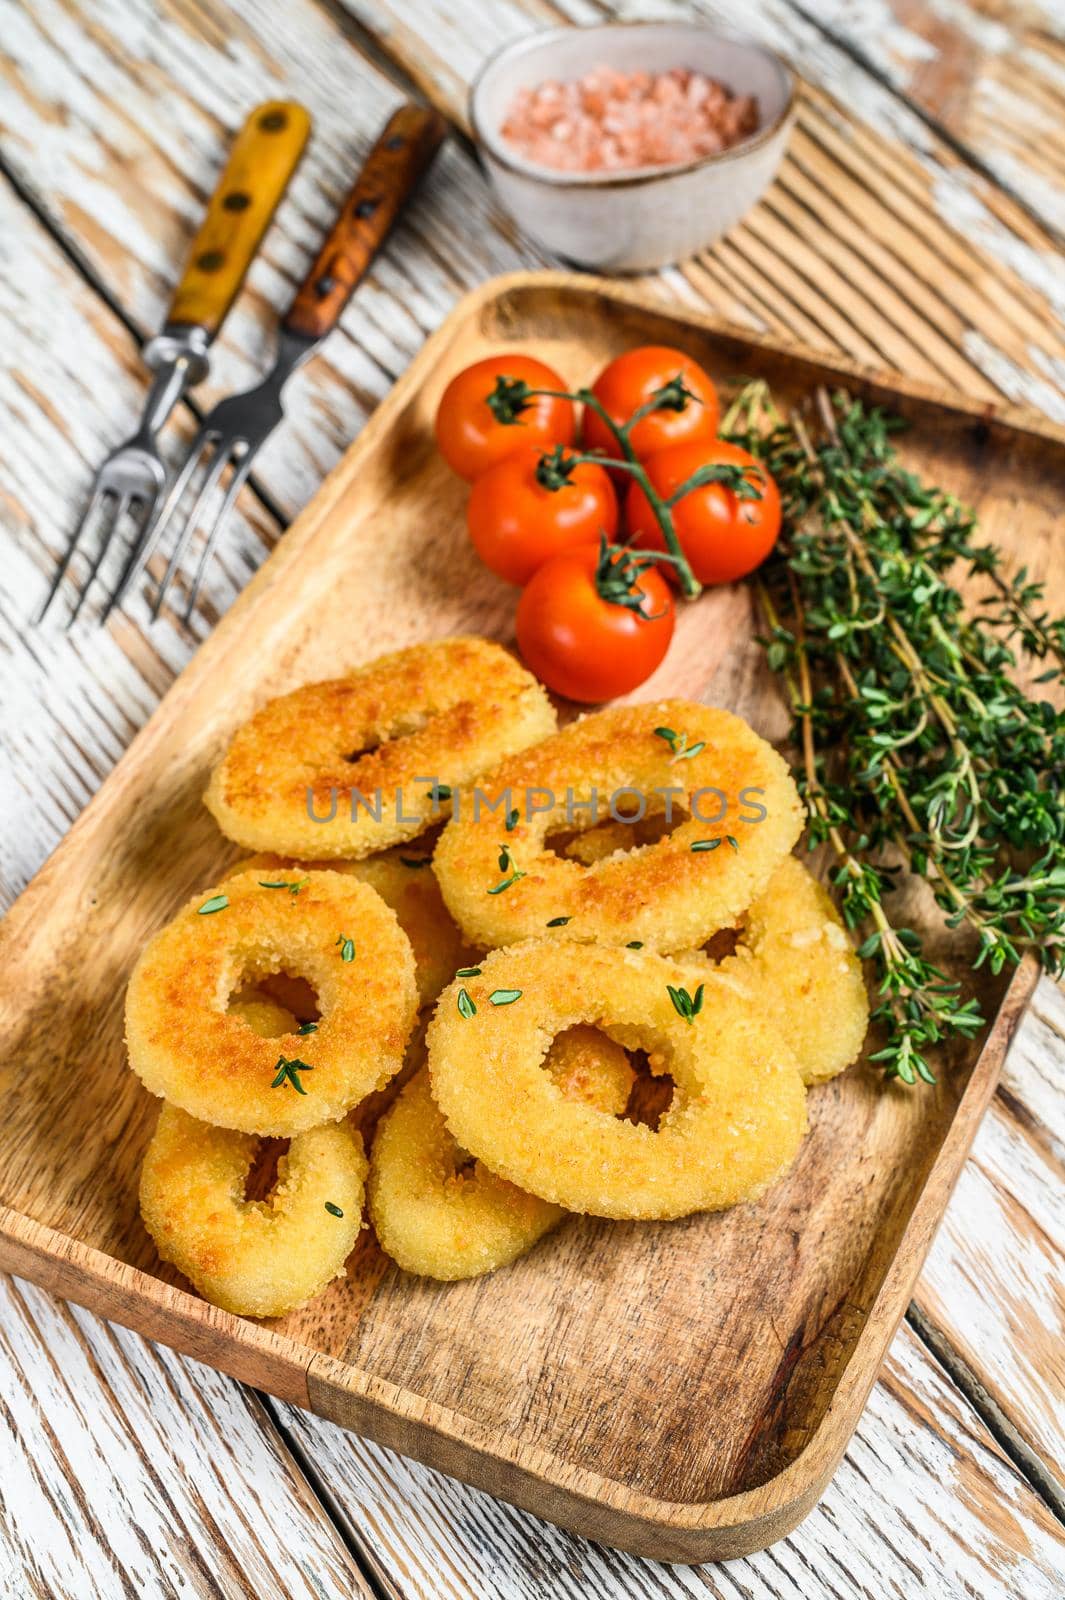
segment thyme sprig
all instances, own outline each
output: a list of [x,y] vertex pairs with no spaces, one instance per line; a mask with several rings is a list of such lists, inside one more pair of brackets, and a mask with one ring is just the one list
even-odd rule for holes
[[[827,844],[835,857],[834,879],[848,926],[866,931],[861,950],[878,974],[886,1046],[875,1054],[889,1077],[934,1082],[927,1051],[952,1035],[971,1036],[983,1025],[978,1005],[925,956],[918,935],[893,923],[886,908],[901,868],[926,880],[949,928],[968,927],[976,938],[973,965],[998,972],[1035,949],[1048,972],[1065,971],[1065,716],[1048,699],[1030,696],[1017,683],[1033,659],[1052,663],[1033,683],[1060,682],[1065,656],[1065,622],[1046,613],[1042,587],[1024,571],[1006,573],[999,550],[979,541],[973,516],[953,495],[926,485],[900,463],[891,438],[899,424],[847,396],[818,391],[812,411],[780,415],[762,382],[746,385],[729,411],[721,430],[763,460],[782,491],[784,536],[756,584],[768,628],[765,644],[770,666],[786,680],[794,717],[799,786],[809,813],[811,846]],[[981,581],[990,592],[971,600],[957,586]]]

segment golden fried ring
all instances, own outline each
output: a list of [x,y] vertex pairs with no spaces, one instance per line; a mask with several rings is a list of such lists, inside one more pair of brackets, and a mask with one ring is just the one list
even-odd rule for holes
[[[428,1032],[432,1092],[458,1144],[510,1182],[568,1209],[619,1218],[667,1218],[727,1207],[759,1196],[792,1162],[805,1129],[805,1092],[794,1056],[773,1027],[713,974],[708,974],[699,1011],[687,1021],[670,995],[691,983],[692,970],[649,952],[542,941],[495,952],[482,961],[482,974],[445,989]],[[656,1131],[566,1100],[541,1067],[552,1037],[576,1023],[591,1023],[628,1048],[646,1049],[656,1068],[674,1079],[674,1096]],[[476,1009],[458,1003],[461,986]],[[490,998],[501,993],[519,997],[502,1004]]]
[[806,1085],[827,1081],[848,1067],[861,1052],[869,1021],[869,1005],[859,959],[832,900],[824,888],[797,859],[789,856],[775,871],[766,890],[744,914],[735,952],[711,967],[723,982],[729,982],[773,1023],[794,1052]]
[[[458,814],[445,828],[433,859],[447,907],[472,941],[488,948],[534,938],[552,938],[622,945],[637,940],[658,952],[698,946],[714,931],[733,922],[759,892],[800,835],[803,814],[795,787],[784,760],[740,719],[727,712],[683,701],[619,707],[583,718],[534,748],[514,754],[478,781],[479,796],[462,795]],[[663,839],[588,865],[552,852],[548,839],[578,818],[590,824],[597,818],[580,807],[597,798],[600,818],[610,800],[621,810],[669,790],[674,811],[684,815]],[[684,736],[691,754],[679,758],[659,728]],[[553,811],[535,797],[538,793],[554,797]],[[510,804],[512,827],[506,831],[503,814]]]
[[[264,853],[239,862],[233,872],[256,871],[262,880],[298,882],[308,871],[330,870],[351,876],[370,885],[393,910],[412,947],[420,1003],[424,1006],[432,1002],[461,966],[473,964],[474,953],[444,905],[429,854],[421,840],[357,861],[302,862]],[[287,999],[286,988],[276,987],[278,998]],[[274,992],[272,979],[266,986]]]
[[433,791],[433,780],[448,787],[464,784],[509,754],[553,732],[557,717],[542,687],[501,646],[475,638],[454,638],[386,655],[340,679],[309,684],[267,703],[238,731],[210,779],[204,801],[223,832],[243,846],[306,859],[359,858],[418,835],[450,809],[447,801]]
[[142,1218],[162,1258],[175,1264],[205,1298],[225,1310],[248,1316],[278,1316],[308,1300],[339,1275],[360,1231],[367,1164],[359,1136],[343,1121],[297,1134],[279,1160],[276,1184],[266,1201],[247,1201],[244,1186],[260,1142],[255,1136],[210,1125],[171,1105],[164,1104],[141,1171],[140,1200]]
[[[229,878],[217,889],[196,895],[147,945],[131,977],[126,1002],[126,1035],[131,1065],[149,1090],[211,1124],[255,1134],[287,1136],[338,1117],[389,1080],[400,1067],[417,1009],[413,955],[391,909],[366,884],[334,872],[311,872],[298,894],[264,888],[254,871]],[[314,1032],[263,1039],[226,1007],[233,992],[281,969],[310,980],[317,993],[321,1017]],[[303,1064],[277,1081],[281,1058]],[[203,912],[217,901],[226,902],[219,910]]]
[[[431,1093],[428,1072],[423,1068],[406,1086],[378,1126],[371,1153],[368,1192],[370,1216],[382,1248],[406,1271],[447,1282],[477,1276],[507,1265],[526,1252],[566,1216],[564,1209],[520,1190],[476,1161],[466,1171],[467,1157],[450,1133]],[[622,1047],[590,1028],[576,1026],[554,1039],[544,1064],[561,1095],[616,1117],[625,1111],[635,1074]]]

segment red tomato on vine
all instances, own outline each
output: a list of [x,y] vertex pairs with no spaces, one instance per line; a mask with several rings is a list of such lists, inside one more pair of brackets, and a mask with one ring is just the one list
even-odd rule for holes
[[556,444],[571,444],[576,433],[575,408],[571,400],[542,395],[523,396],[522,387],[565,391],[565,383],[553,369],[531,357],[510,353],[476,362],[452,378],[439,404],[435,422],[435,436],[442,455],[456,473],[471,481],[512,452],[530,443],[546,450]]
[[611,542],[616,534],[618,517],[617,500],[608,473],[597,464],[575,461],[560,447],[547,454],[526,445],[490,467],[474,483],[467,506],[467,523],[472,541],[483,562],[501,578],[521,586],[551,557],[583,543],[597,546],[602,534]]
[[[720,481],[706,481],[677,500],[672,507],[672,521],[682,549],[696,577],[703,585],[733,582],[751,573],[767,558],[779,535],[781,523],[780,497],[775,482],[762,465],[743,448],[720,439],[672,447],[648,458],[644,465],[656,494],[668,500],[695,474],[720,468]],[[649,549],[666,549],[656,516],[642,488],[633,482],[626,503],[627,524],[634,543]]]
[[[627,423],[637,410],[650,403],[657,391],[666,390],[669,398],[663,407],[652,411],[633,426],[629,441],[639,459],[673,445],[711,439],[717,434],[720,411],[716,388],[706,371],[684,352],[665,346],[644,346],[623,353],[601,371],[591,390],[616,425]],[[583,447],[617,457],[620,449],[613,433],[591,407],[585,407],[582,425]]]
[[650,566],[602,541],[599,547],[583,546],[554,557],[539,568],[522,593],[516,615],[517,643],[527,666],[552,690],[580,703],[597,703],[631,691],[645,681],[665,657],[674,629],[674,607],[671,593],[657,566]]

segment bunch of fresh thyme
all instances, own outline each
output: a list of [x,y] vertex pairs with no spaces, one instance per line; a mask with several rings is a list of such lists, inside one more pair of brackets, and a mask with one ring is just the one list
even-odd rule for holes
[[[746,385],[729,411],[721,431],[763,459],[782,491],[785,532],[756,584],[767,621],[767,659],[788,685],[812,846],[827,843],[836,856],[835,879],[849,926],[869,929],[860,954],[876,964],[882,1001],[875,1015],[888,1039],[876,1056],[890,1078],[934,1082],[926,1050],[953,1035],[972,1036],[982,1024],[978,1005],[925,956],[916,933],[889,920],[890,892],[901,867],[926,879],[950,929],[968,925],[977,939],[974,964],[998,972],[1032,948],[1049,972],[1065,972],[1065,715],[1047,699],[1030,697],[1014,681],[1027,656],[1051,663],[1034,683],[1063,682],[1065,622],[1044,613],[1042,588],[1022,572],[1007,577],[996,549],[978,541],[973,518],[952,495],[923,484],[900,464],[890,438],[896,424],[842,394],[817,393],[810,416],[780,416],[763,382]],[[963,599],[955,576],[983,578],[989,591],[978,605]]]

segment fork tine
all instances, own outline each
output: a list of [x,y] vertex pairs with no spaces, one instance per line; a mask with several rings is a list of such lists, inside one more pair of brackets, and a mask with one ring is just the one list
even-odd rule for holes
[[213,435],[201,428],[194,440],[180,471],[171,485],[161,505],[157,501],[152,514],[146,521],[134,540],[121,574],[101,617],[101,626],[105,624],[111,613],[121,602],[128,590],[144,570],[170,519],[178,505]]
[[130,503],[130,496],[113,489],[104,489],[101,499],[109,495],[114,499],[113,508],[100,513],[100,536],[96,551],[78,597],[65,625],[65,631],[70,632],[76,622],[93,586],[109,547],[111,537]]
[[251,470],[254,451],[248,449],[239,462],[235,465],[222,502],[205,538],[183,615],[183,622],[189,624],[209,561],[217,543],[218,537],[232,507]]
[[65,576],[77,551],[84,533],[110,491],[101,488],[101,478],[99,472],[94,481],[91,495],[84,512],[70,540],[62,561],[56,573],[44,603],[37,615],[34,626],[38,626],[42,623],[59,591]]
[[158,618],[170,586],[195,533],[207,501],[212,491],[216,487],[230,457],[231,442],[226,440],[226,449],[220,443],[212,460],[210,467],[190,512],[176,539],[170,559],[157,593],[151,614],[152,622]]

